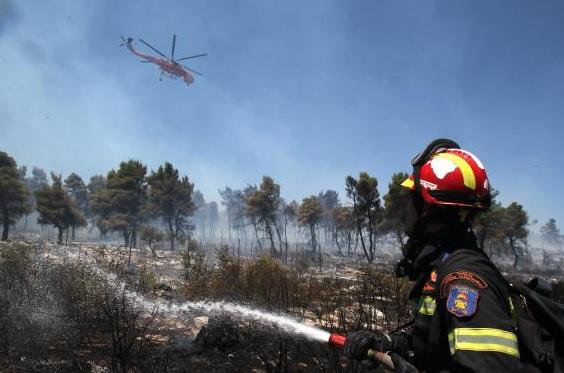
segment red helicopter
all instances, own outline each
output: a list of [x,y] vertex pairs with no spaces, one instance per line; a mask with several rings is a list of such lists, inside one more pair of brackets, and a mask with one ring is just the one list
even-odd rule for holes
[[190,72],[201,76],[202,74],[179,63],[178,61],[199,57],[207,56],[206,53],[176,59],[174,58],[176,39],[176,34],[173,35],[171,56],[169,57],[164,54],[140,38],[139,41],[141,42],[164,58],[148,55],[140,52],[134,49],[132,44],[134,39],[130,37],[126,39],[122,36],[123,43],[121,46],[125,45],[133,54],[143,59],[141,62],[146,63],[154,63],[162,70],[161,75],[159,80],[162,80],[163,75],[167,74],[170,78],[181,77],[188,86],[194,82],[194,76]]

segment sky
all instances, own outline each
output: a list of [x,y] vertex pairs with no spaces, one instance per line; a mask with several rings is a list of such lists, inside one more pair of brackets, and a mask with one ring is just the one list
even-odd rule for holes
[[[564,181],[564,156],[561,149],[564,129],[564,1],[497,0],[493,1],[330,1],[194,0],[172,1],[0,0],[0,149],[14,157],[19,165],[34,166],[66,175],[75,172],[87,180],[94,174],[105,174],[124,160],[139,159],[152,169],[169,160],[203,192],[207,200],[219,200],[217,190],[226,186],[237,188],[259,183],[266,174],[280,184],[283,198],[297,200],[330,188],[338,191],[345,202],[344,177],[366,171],[377,177],[383,195],[393,172],[410,172],[410,159],[435,137],[450,137],[482,160],[503,204],[517,201],[541,224],[553,216],[561,227],[564,219],[562,188]],[[120,36],[142,38],[168,55],[173,34],[177,34],[176,57],[207,52],[208,56],[187,61],[188,66],[204,74],[189,88],[180,80],[159,79],[159,72],[152,64],[142,64],[120,44]],[[134,45],[144,52],[151,52],[135,40]]]

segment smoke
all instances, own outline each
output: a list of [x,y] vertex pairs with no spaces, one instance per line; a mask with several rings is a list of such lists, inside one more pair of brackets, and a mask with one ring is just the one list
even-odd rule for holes
[[0,0],[0,36],[4,30],[8,25],[12,18],[13,19],[15,15],[14,12],[14,8],[13,4],[11,0]]
[[[89,14],[98,12],[95,4],[79,6],[65,1],[42,2],[40,7],[32,2],[13,3],[0,0],[0,22],[5,25],[17,13],[17,22],[11,22],[9,27],[2,28],[0,69],[3,77],[0,83],[0,100],[2,107],[0,115],[3,137],[0,147],[14,156],[19,164],[34,165],[68,175],[72,171],[88,177],[95,173],[105,173],[120,161],[132,157],[142,159],[143,149],[138,142],[139,128],[157,122],[149,110],[139,110],[135,99],[119,76],[108,73],[109,65],[99,63],[101,47],[93,44]],[[102,41],[113,48],[118,56],[121,51],[118,47],[119,34],[114,41]]]

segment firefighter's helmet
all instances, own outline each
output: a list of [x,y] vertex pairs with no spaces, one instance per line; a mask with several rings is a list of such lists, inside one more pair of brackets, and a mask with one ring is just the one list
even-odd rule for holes
[[489,208],[491,200],[491,196],[489,183],[485,168],[479,159],[471,153],[461,149],[454,141],[446,139],[437,139],[427,146],[425,150],[417,155],[412,161],[413,173],[401,185],[420,194],[427,203],[432,204],[458,206],[485,210]]

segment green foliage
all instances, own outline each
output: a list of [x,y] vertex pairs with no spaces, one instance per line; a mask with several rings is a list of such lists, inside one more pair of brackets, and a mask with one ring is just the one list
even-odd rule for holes
[[145,219],[144,208],[148,197],[147,193],[146,168],[140,161],[130,160],[127,162],[121,162],[118,170],[111,170],[107,176],[107,183],[105,188],[97,190],[93,195],[91,201],[92,210],[98,217],[98,225],[102,232],[109,231],[121,231],[123,235],[126,246],[135,247],[137,243],[137,231],[140,224]]
[[528,224],[528,216],[522,205],[516,202],[512,202],[503,212],[501,222],[501,233],[504,241],[513,254],[514,256],[514,267],[516,268],[520,258],[526,255],[526,240],[528,235],[528,231],[526,227]]
[[32,172],[32,176],[26,179],[27,185],[28,183],[29,190],[33,193],[39,190],[48,185],[48,181],[46,172],[42,169],[37,167],[33,167]]
[[[345,186],[347,197],[353,202],[353,212],[357,225],[357,229],[365,256],[368,262],[372,263],[374,259],[375,249],[375,240],[377,232],[377,225],[381,218],[380,196],[377,188],[378,184],[376,178],[372,177],[367,172],[360,172],[358,180],[351,176],[347,176]],[[366,242],[365,235],[368,240],[368,245]]]
[[[265,232],[270,242],[271,256],[278,256],[274,240],[276,232],[279,238],[281,237],[278,228],[276,216],[281,201],[280,194],[280,186],[274,182],[272,178],[268,176],[264,176],[259,188],[253,187],[248,187],[245,191],[246,214],[250,219],[258,239],[258,230],[261,229]],[[260,241],[257,240],[260,247]]]
[[137,288],[142,292],[147,292],[153,290],[157,285],[158,281],[157,277],[155,273],[147,269],[144,264],[139,271],[138,276],[138,281]]
[[197,242],[193,240],[190,240],[186,249],[182,251],[181,258],[183,269],[183,275],[184,279],[188,284],[195,283],[205,283],[209,270],[209,269],[205,260],[205,253],[199,250],[199,246]]
[[2,241],[8,240],[9,230],[9,225],[15,223],[18,218],[31,211],[31,206],[29,202],[30,193],[17,167],[16,161],[5,152],[0,152],[0,221],[3,225]]
[[400,172],[393,174],[391,181],[388,185],[388,193],[383,197],[384,203],[384,212],[383,221],[381,227],[384,232],[391,233],[402,250],[406,242],[405,229],[407,210],[406,206],[410,203],[410,191],[400,185],[409,175],[406,173]]
[[152,173],[147,179],[150,186],[150,212],[152,216],[162,218],[168,229],[171,250],[175,249],[175,240],[181,237],[186,232],[189,227],[187,219],[195,211],[195,207],[192,197],[194,188],[194,184],[189,182],[189,178],[185,176],[180,179],[178,170],[174,168],[171,163],[166,162],[164,166],[160,166],[157,171]]
[[263,256],[257,261],[248,265],[244,274],[243,296],[256,304],[260,304],[269,308],[285,303],[285,290],[284,285],[287,284],[288,277],[288,273],[277,259],[267,256]]
[[102,189],[106,188],[107,186],[107,182],[106,178],[102,175],[95,175],[90,178],[90,181],[87,187],[89,194],[93,194]]
[[298,220],[300,224],[309,228],[312,247],[314,252],[317,248],[316,227],[318,223],[319,223],[323,216],[323,211],[321,203],[318,197],[314,196],[309,196],[311,197],[304,198],[299,208],[298,213]]
[[499,193],[497,190],[491,190],[491,205],[488,211],[479,213],[473,220],[473,229],[477,236],[479,246],[490,253],[490,258],[495,255],[496,248],[502,245],[501,225],[504,209],[500,203],[496,199]]
[[298,215],[298,220],[301,225],[309,226],[313,225],[314,226],[321,220],[323,212],[322,206],[320,201],[318,197],[314,196],[309,196],[311,197],[304,198],[299,208]]
[[353,250],[353,242],[355,241],[357,228],[356,220],[353,213],[353,208],[349,206],[339,206],[333,210],[333,219],[335,226],[335,242],[340,253],[342,253],[341,247],[344,245],[347,249],[347,254],[350,256]]
[[70,196],[74,200],[77,207],[84,215],[88,215],[88,191],[87,187],[80,176],[75,173],[71,173],[64,181],[64,185],[65,189]]
[[140,232],[140,238],[152,249],[154,245],[158,244],[164,240],[164,234],[158,229],[152,226],[143,225]]
[[62,245],[63,239],[63,231],[72,226],[81,226],[86,224],[86,221],[67,192],[64,189],[62,183],[62,177],[52,173],[51,176],[53,182],[51,186],[44,186],[42,189],[35,192],[35,196],[37,205],[37,210],[39,213],[38,224],[51,225],[59,229],[58,239],[58,243]]

